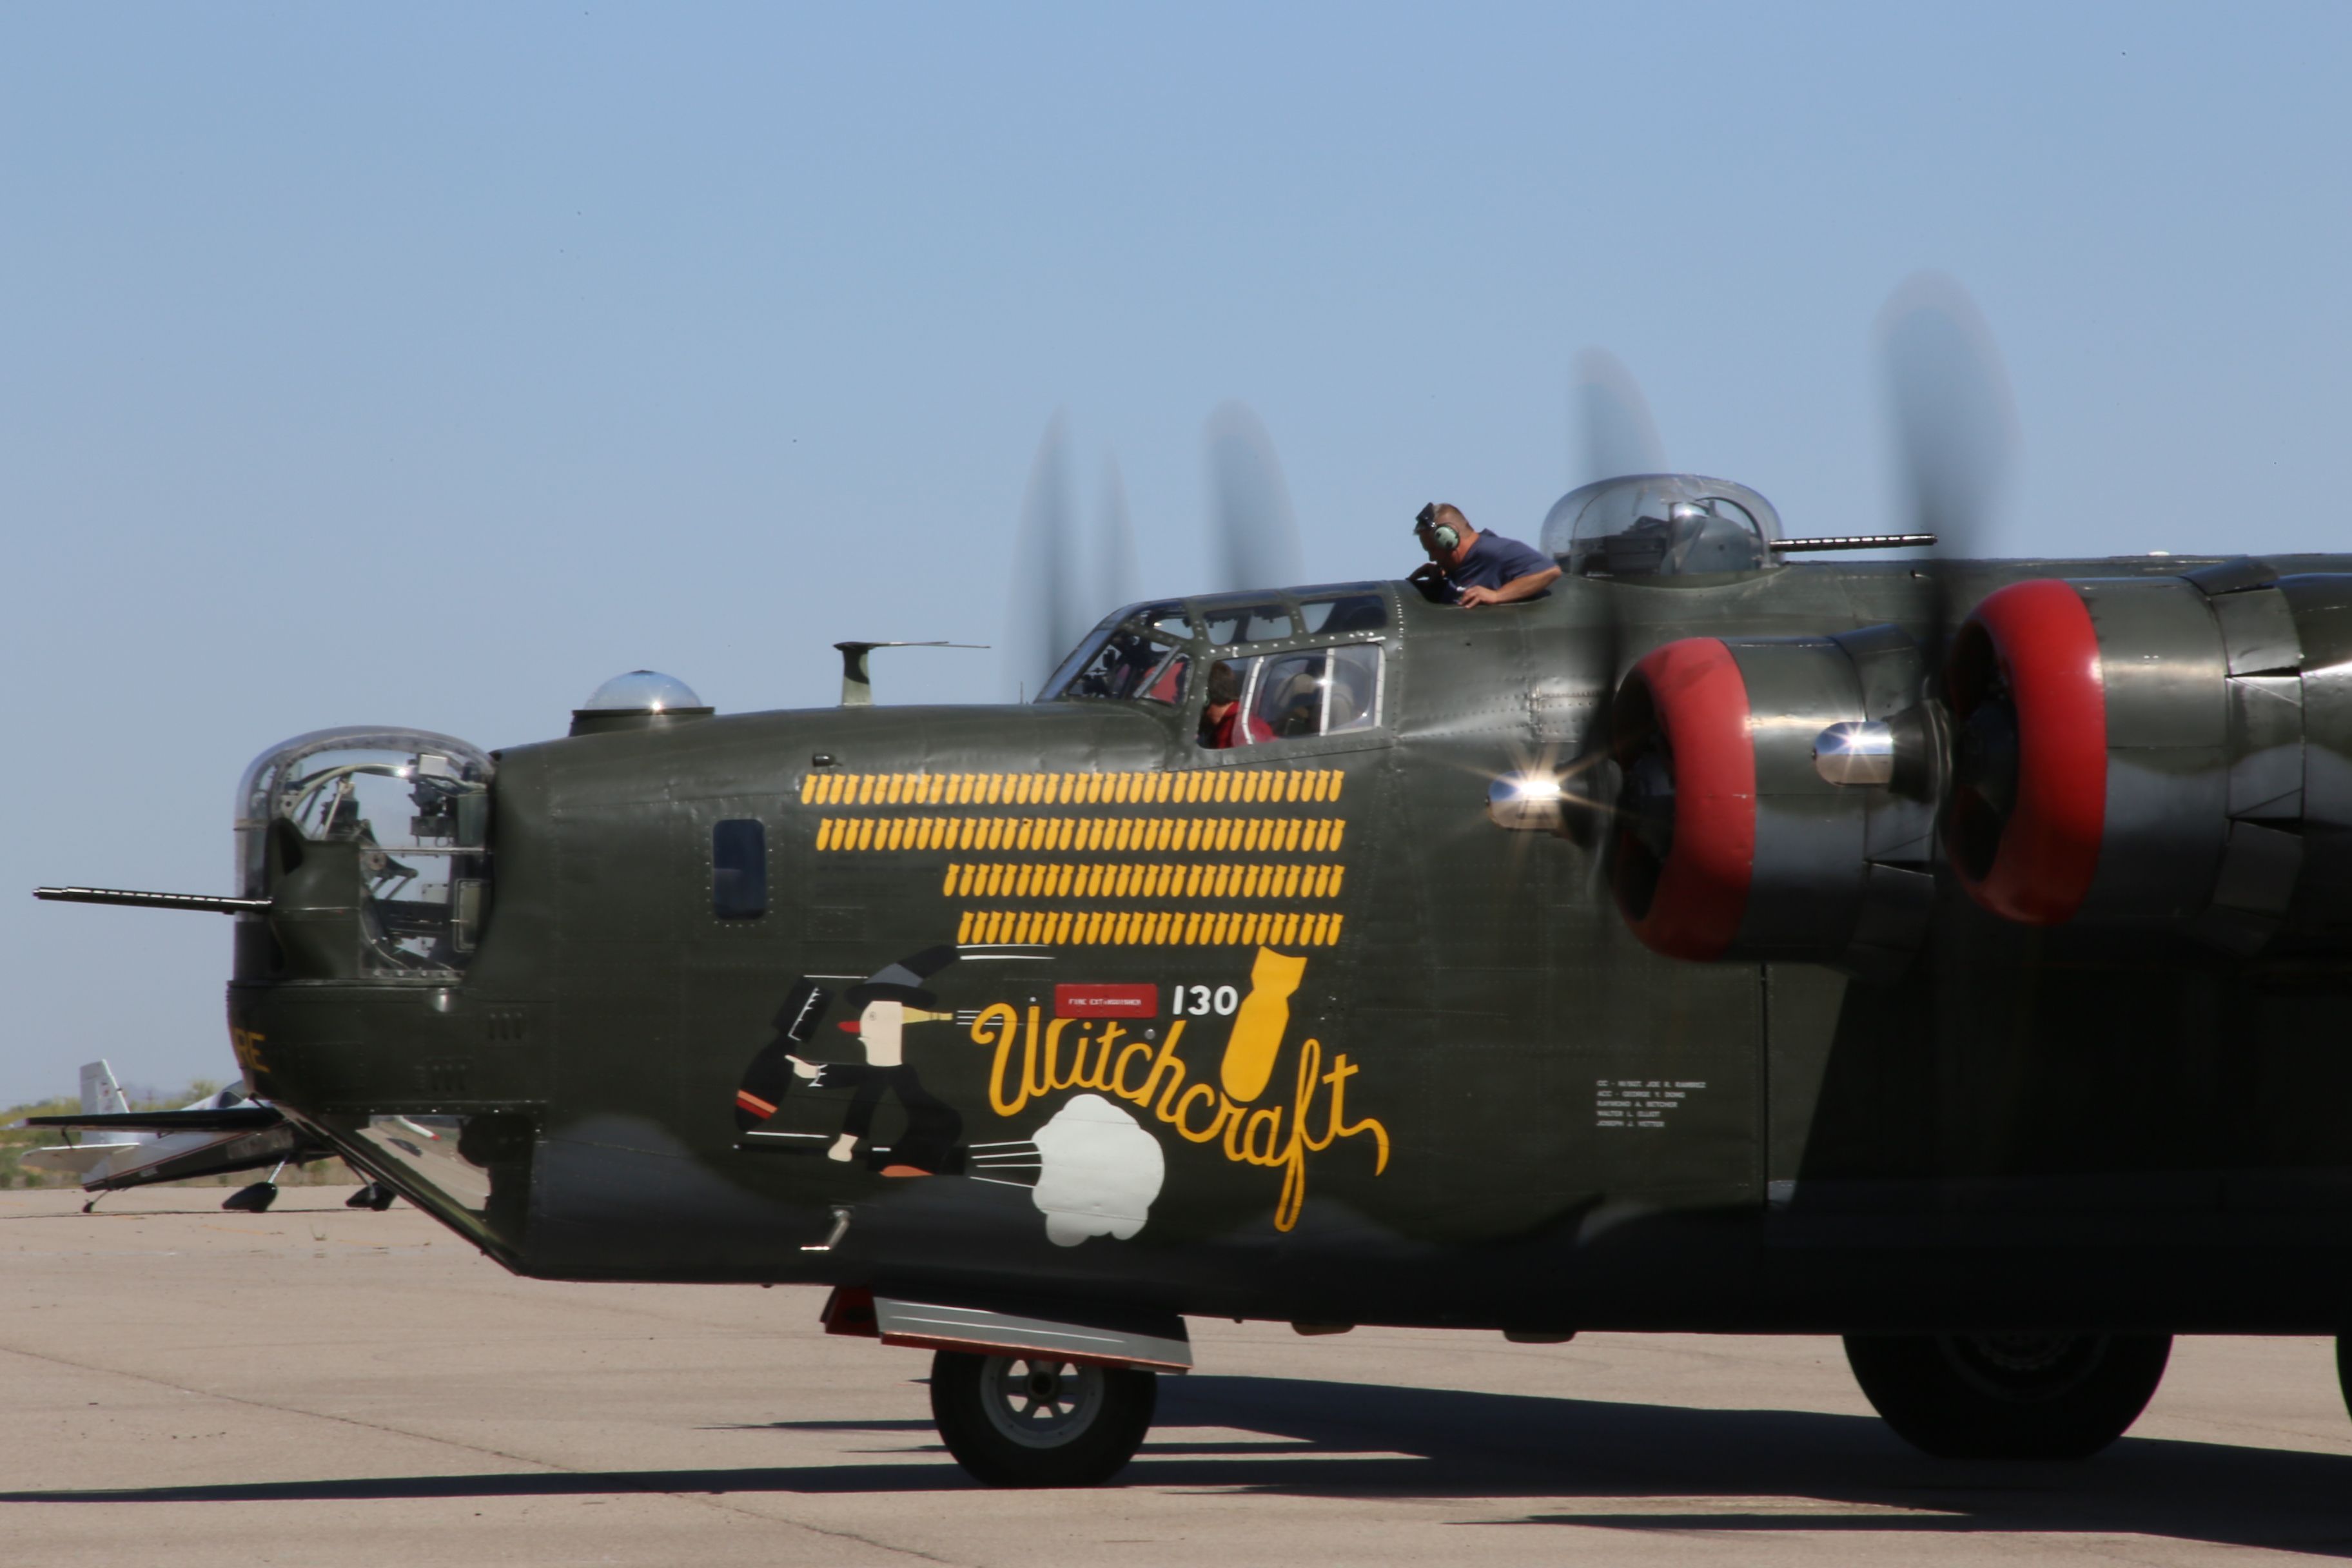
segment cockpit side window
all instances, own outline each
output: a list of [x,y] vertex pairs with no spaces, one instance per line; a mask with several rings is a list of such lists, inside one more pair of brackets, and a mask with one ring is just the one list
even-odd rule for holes
[[1343,645],[1330,650],[1330,664],[1327,678],[1322,733],[1336,734],[1370,729],[1381,721],[1382,649],[1380,645]]
[[1170,653],[1158,668],[1144,683],[1138,694],[1142,700],[1173,706],[1181,705],[1185,695],[1185,681],[1191,664],[1190,656],[1180,648]]
[[1349,644],[1223,661],[1212,673],[1209,700],[1203,710],[1199,738],[1202,746],[1217,749],[1370,730],[1379,724],[1383,647],[1377,644]]
[[1289,739],[1320,732],[1323,680],[1328,659],[1324,649],[1252,660],[1258,668],[1252,689],[1251,710],[1265,731],[1276,739]]

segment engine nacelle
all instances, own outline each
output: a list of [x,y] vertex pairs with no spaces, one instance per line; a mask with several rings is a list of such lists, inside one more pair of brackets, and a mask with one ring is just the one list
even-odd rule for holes
[[2229,948],[2252,952],[2284,927],[2340,938],[2352,921],[2343,873],[2314,878],[2319,860],[2352,872],[2352,576],[2277,577],[2258,562],[2238,561],[2174,577],[2022,581],[1988,595],[1956,632],[1944,676],[1955,731],[1945,846],[1958,881],[1981,907],[2031,925],[2181,926]]
[[1612,707],[1612,755],[1621,773],[1612,881],[1620,910],[1632,930],[1653,950],[1682,959],[1775,959],[1830,963],[1869,973],[1899,965],[1916,946],[1932,907],[1933,811],[1939,752],[1936,715],[1918,702],[1924,670],[1916,644],[1896,628],[1885,626],[1820,638],[1684,639],[1653,649],[1628,673]]

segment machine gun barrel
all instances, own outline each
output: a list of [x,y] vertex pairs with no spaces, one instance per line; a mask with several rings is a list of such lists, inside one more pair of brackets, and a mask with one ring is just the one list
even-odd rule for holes
[[68,887],[37,887],[33,893],[37,900],[207,911],[229,914],[267,911],[271,906],[271,900],[264,899]]
[[1932,547],[1937,543],[1938,536],[1931,532],[1889,533],[1783,539],[1769,542],[1769,549],[1780,552],[1854,551],[1872,549]]

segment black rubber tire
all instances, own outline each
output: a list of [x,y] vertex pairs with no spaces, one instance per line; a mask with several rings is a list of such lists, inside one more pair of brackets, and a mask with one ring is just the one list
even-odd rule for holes
[[[987,1486],[1008,1488],[1070,1488],[1101,1485],[1126,1466],[1141,1444],[1156,1409],[1157,1377],[1152,1373],[1129,1369],[1080,1368],[1042,1358],[991,1356],[941,1350],[934,1353],[929,1396],[937,1428],[949,1451],[970,1474]],[[1070,1422],[1064,1432],[1037,1426],[1024,1442],[1005,1428],[1012,1416],[998,1390],[1024,1368],[1077,1392]]]
[[2347,1405],[2348,1414],[2352,1414],[2352,1334],[2338,1336],[2336,1349],[2336,1360],[2340,1388]]
[[265,1212],[275,1203],[279,1190],[274,1183],[263,1182],[242,1186],[222,1202],[222,1208],[229,1212],[254,1213]]
[[1958,1459],[2084,1459],[2122,1436],[2145,1409],[2166,1369],[2171,1341],[2169,1335],[1945,1334],[1941,1335],[1850,1335],[1843,1340],[1848,1361],[1866,1397],[1900,1436],[1933,1457]]

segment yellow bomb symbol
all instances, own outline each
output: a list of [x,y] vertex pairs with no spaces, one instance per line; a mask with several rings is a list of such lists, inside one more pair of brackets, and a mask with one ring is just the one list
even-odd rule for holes
[[1267,1085],[1287,1026],[1291,997],[1298,986],[1307,960],[1305,955],[1288,956],[1260,946],[1254,964],[1250,991],[1238,1009],[1221,1068],[1221,1082],[1226,1097],[1244,1103],[1255,1099]]

